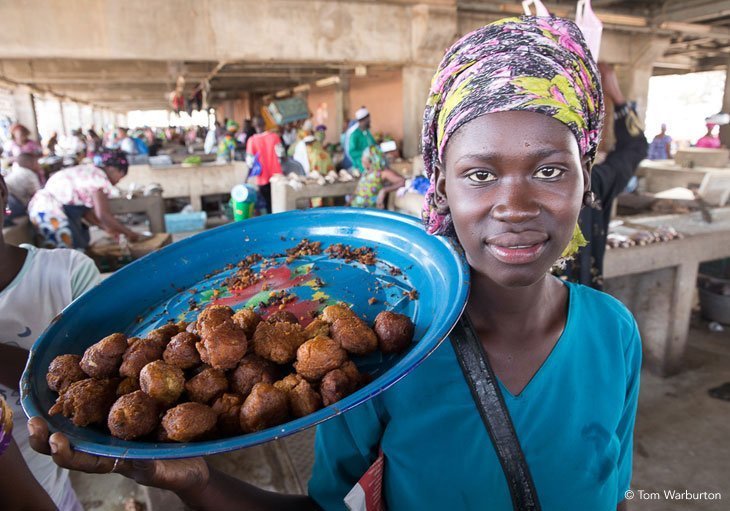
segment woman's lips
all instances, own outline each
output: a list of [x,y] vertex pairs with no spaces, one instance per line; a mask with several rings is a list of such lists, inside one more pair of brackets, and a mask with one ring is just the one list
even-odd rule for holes
[[487,247],[496,259],[506,264],[517,265],[532,263],[540,257],[545,247],[548,237],[545,233],[533,231],[518,233],[503,233],[488,238],[485,242]]

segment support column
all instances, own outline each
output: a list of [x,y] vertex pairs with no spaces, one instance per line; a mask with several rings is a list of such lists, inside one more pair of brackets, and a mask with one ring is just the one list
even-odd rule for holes
[[[726,69],[726,77],[723,101],[722,112],[730,113],[730,59],[729,57]],[[720,126],[720,137],[721,141],[725,147],[730,147],[730,123],[729,125]]]
[[334,132],[337,136],[338,141],[340,136],[344,132],[350,119],[350,77],[344,72],[340,74],[340,82],[335,86],[334,99],[334,124],[333,128]]
[[37,120],[33,96],[29,88],[22,86],[16,86],[13,91],[13,99],[15,114],[15,120],[20,123],[26,126],[34,139],[40,141],[40,136],[38,131]]
[[436,66],[426,66],[410,65],[404,67],[402,71],[403,97],[403,154],[404,158],[411,158],[421,153],[420,143],[424,110],[432,77]]

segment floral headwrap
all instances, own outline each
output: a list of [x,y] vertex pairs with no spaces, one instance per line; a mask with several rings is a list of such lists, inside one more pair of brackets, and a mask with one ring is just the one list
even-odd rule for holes
[[108,166],[112,166],[117,168],[125,174],[127,173],[129,164],[126,153],[118,149],[104,149],[93,157],[94,165],[103,168]]
[[597,150],[603,119],[603,98],[598,71],[580,30],[572,21],[554,17],[537,17],[524,16],[503,19],[485,26],[461,38],[446,53],[433,78],[425,111],[422,137],[423,155],[426,173],[431,182],[425,198],[423,219],[430,234],[449,234],[453,232],[450,216],[440,214],[436,211],[434,168],[442,159],[447,142],[460,127],[472,120],[487,113],[510,111],[527,111],[545,114],[565,124],[576,137],[581,154],[592,162]]

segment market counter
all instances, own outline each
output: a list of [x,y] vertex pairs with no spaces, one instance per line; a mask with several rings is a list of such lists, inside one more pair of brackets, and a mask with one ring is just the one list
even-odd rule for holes
[[699,212],[681,215],[656,216],[639,218],[631,217],[631,222],[649,227],[670,226],[682,234],[684,238],[662,243],[607,250],[604,262],[605,290],[623,302],[635,316],[641,333],[644,350],[644,363],[652,372],[665,376],[674,375],[682,369],[687,343],[691,312],[694,300],[698,269],[701,262],[730,257],[730,208],[718,208],[711,210],[713,222],[708,224],[703,221]]
[[128,173],[117,185],[123,192],[131,185],[144,186],[155,183],[161,185],[163,198],[189,197],[191,205],[195,211],[202,211],[202,195],[228,194],[235,185],[245,183],[248,173],[248,168],[244,162],[235,161],[230,163],[205,163],[198,166],[188,166],[178,165],[166,166],[130,165]]

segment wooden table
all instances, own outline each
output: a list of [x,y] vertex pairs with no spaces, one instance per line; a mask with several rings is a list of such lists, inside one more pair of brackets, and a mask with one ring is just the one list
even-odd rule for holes
[[162,198],[169,198],[188,197],[192,206],[195,211],[202,211],[202,195],[228,194],[235,185],[245,183],[248,175],[248,168],[244,162],[235,161],[230,163],[205,163],[199,166],[190,167],[179,165],[161,167],[146,165],[131,165],[127,174],[117,185],[123,192],[132,184],[144,186],[155,183],[162,185]]
[[670,226],[683,234],[685,238],[668,242],[620,249],[607,250],[604,262],[605,290],[623,302],[632,312],[637,320],[643,341],[645,365],[653,372],[667,377],[682,370],[687,343],[691,311],[694,302],[698,269],[701,262],[730,257],[730,208],[717,208],[712,210],[714,221],[710,224],[703,222],[699,212],[682,215],[655,216],[642,218],[630,217],[631,222],[649,227]]
[[271,182],[272,198],[272,213],[276,213],[298,209],[297,202],[302,199],[309,199],[317,197],[335,197],[349,195],[354,193],[357,183],[357,179],[347,182],[336,182],[332,184],[319,185],[315,184],[303,185],[302,189],[296,190],[288,185],[288,180],[284,179],[278,179]]

